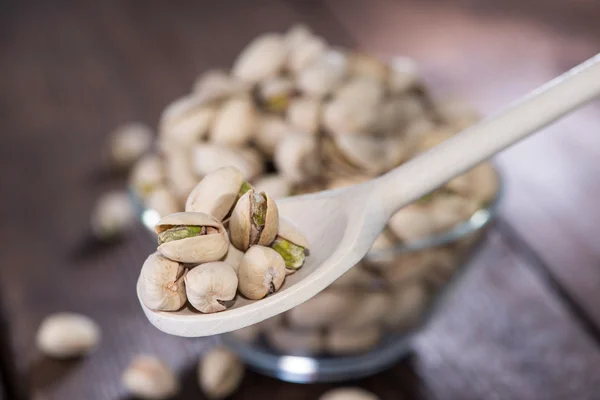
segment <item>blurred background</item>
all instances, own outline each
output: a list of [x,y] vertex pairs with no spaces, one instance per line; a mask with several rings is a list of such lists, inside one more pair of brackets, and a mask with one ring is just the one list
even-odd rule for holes
[[[177,373],[182,386],[178,399],[204,398],[196,379],[198,360],[219,338],[185,339],[164,334],[146,322],[134,290],[141,264],[155,246],[139,222],[121,240],[102,243],[91,239],[90,217],[98,197],[110,190],[124,190],[128,175],[112,171],[106,155],[109,136],[118,125],[138,120],[155,129],[165,106],[188,92],[199,74],[215,67],[228,69],[249,41],[263,32],[283,32],[300,22],[331,44],[386,57],[399,55],[414,58],[433,96],[462,98],[485,116],[598,52],[600,48],[600,3],[592,0],[515,1],[511,0],[407,1],[380,0],[360,1],[135,1],[3,1],[0,5],[0,162],[2,263],[0,267],[0,399],[118,399],[131,397],[121,382],[121,374],[135,354],[155,354]],[[382,373],[343,384],[361,387],[384,399],[534,399],[597,398],[600,388],[599,246],[600,145],[598,104],[593,104],[496,157],[507,188],[499,216],[490,231],[486,242],[439,312],[413,342],[410,354]],[[96,320],[102,331],[102,340],[92,355],[78,360],[58,361],[43,355],[35,346],[35,335],[44,316],[61,311],[79,312]],[[315,399],[340,383],[291,384],[248,371],[231,399]]]

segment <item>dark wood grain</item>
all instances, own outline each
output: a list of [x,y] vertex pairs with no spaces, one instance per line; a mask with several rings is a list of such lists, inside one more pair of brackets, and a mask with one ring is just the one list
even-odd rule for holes
[[[587,56],[597,44],[597,8],[591,2],[577,2],[568,18],[559,18],[558,0],[537,15],[527,2],[460,2],[452,7],[430,0],[423,2],[289,1],[231,2],[90,1],[78,2],[61,0],[56,2],[8,1],[0,3],[0,157],[1,217],[0,236],[5,261],[0,268],[0,302],[6,326],[5,345],[0,334],[0,381],[6,381],[10,398],[59,399],[105,399],[128,398],[118,379],[134,353],[156,353],[178,371],[184,387],[183,399],[202,398],[196,383],[196,360],[216,339],[181,339],[158,332],[145,320],[135,297],[134,284],[142,261],[154,244],[139,226],[122,241],[105,247],[88,242],[88,216],[97,196],[107,190],[123,188],[124,178],[108,173],[102,151],[108,132],[122,121],[141,120],[154,126],[164,105],[188,91],[195,77],[206,68],[230,65],[243,46],[257,34],[270,30],[282,31],[295,22],[304,21],[334,44],[364,47],[384,54],[401,53],[415,56],[440,93],[457,92],[489,111]],[[414,355],[383,374],[348,384],[363,386],[385,399],[448,399],[493,398],[532,399],[592,398],[600,389],[598,344],[532,266],[533,261],[515,242],[506,229],[497,232],[450,299],[442,313],[417,341]],[[589,128],[599,121],[593,108],[557,126],[552,132],[521,144],[498,160],[506,170],[508,189],[503,218],[538,252],[576,300],[594,317],[599,255],[592,239],[598,236],[599,208],[594,207],[599,176],[596,163],[598,139]],[[75,362],[57,362],[42,358],[33,345],[37,325],[47,313],[65,310],[84,312],[98,321],[103,331],[102,345],[91,357]],[[314,399],[333,385],[291,385],[249,372],[234,399],[266,398]],[[532,168],[523,166],[527,158],[539,163]]]

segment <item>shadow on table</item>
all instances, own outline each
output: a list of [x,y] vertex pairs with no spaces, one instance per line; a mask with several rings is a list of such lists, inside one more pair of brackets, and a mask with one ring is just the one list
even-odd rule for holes
[[28,376],[32,386],[37,392],[41,392],[55,384],[57,384],[66,378],[70,374],[77,369],[82,359],[56,360],[45,357],[41,357],[34,362],[30,368]]

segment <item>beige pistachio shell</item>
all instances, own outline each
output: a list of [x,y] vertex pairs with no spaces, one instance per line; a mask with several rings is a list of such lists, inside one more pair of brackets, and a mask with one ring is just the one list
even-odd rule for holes
[[270,248],[256,245],[250,248],[243,257],[238,270],[239,284],[239,290],[241,294],[250,299],[255,300],[261,299],[271,293],[278,291],[283,283],[286,275],[285,268],[285,264],[282,257],[276,252]]
[[274,157],[275,164],[278,170],[287,181],[293,184],[304,182],[319,175],[321,163],[318,156],[317,147],[318,142],[316,137],[311,136],[299,133],[292,133],[285,136],[277,146]]
[[361,329],[351,329],[351,330],[335,328],[328,330],[325,340],[325,346],[328,352],[334,355],[347,355],[367,352],[376,346],[382,338],[382,328],[378,325],[367,326]]
[[384,88],[381,81],[371,78],[361,77],[357,77],[347,81],[336,91],[335,95],[336,99],[348,102],[358,103],[363,105],[366,107],[373,107],[378,105],[382,101],[384,94]]
[[308,251],[310,249],[310,245],[306,237],[297,225],[285,218],[279,218],[279,227],[277,235],[298,246],[302,247]]
[[[239,199],[232,213],[229,221],[230,237],[232,243],[241,251],[245,251],[251,246],[256,244],[266,246],[270,244],[276,237],[279,226],[279,215],[277,205],[269,195],[264,193],[257,193],[252,188]],[[256,196],[263,196],[266,200],[266,215],[257,217],[264,220],[262,231],[255,221],[256,214],[253,211],[256,204]]]
[[170,241],[163,243],[158,246],[157,251],[164,256],[172,260],[184,263],[202,263],[218,260],[226,254],[228,247],[228,239],[227,234],[222,224],[213,217],[203,213],[185,212],[180,212],[163,217],[157,224],[155,228],[156,233],[159,234],[175,226],[198,226],[215,228],[217,232]]
[[251,87],[247,83],[233,77],[224,71],[222,70],[209,70],[198,77],[194,85],[193,89],[198,98],[202,99],[205,101],[214,100],[216,101],[224,99],[228,97],[245,93],[249,91]]
[[323,126],[331,133],[335,135],[354,135],[364,133],[368,133],[375,125],[378,114],[377,113],[376,105],[368,105],[360,101],[350,100],[343,98],[337,98],[324,106],[323,111]]
[[165,165],[168,184],[172,193],[180,200],[183,202],[197,183],[198,179],[193,172],[189,153],[183,149],[179,150],[172,149],[167,155],[165,159]]
[[356,387],[349,387],[345,388],[341,388],[335,389],[330,390],[321,396],[318,400],[379,400],[379,397],[363,389]]
[[195,95],[189,95],[174,102],[166,108],[161,117],[159,124],[159,140],[169,144],[173,143],[182,146],[190,145],[204,138],[214,118],[216,111],[215,107],[202,99]]
[[344,135],[334,137],[334,141],[338,150],[347,161],[369,174],[374,174],[376,175],[391,169],[398,165],[405,159],[407,155],[403,146],[403,139],[400,137],[395,137],[379,138],[371,136],[355,135]]
[[347,70],[347,62],[345,54],[339,51],[329,50],[323,54],[313,63],[299,73],[297,84],[300,91],[309,96],[321,98],[330,93],[339,85],[346,74]]
[[349,319],[353,318],[354,309],[357,305],[357,299],[349,292],[334,290],[325,290],[300,305],[293,308],[286,313],[287,319],[290,325],[297,328],[319,328],[329,326],[333,324],[339,323],[345,319]]
[[411,204],[401,209],[392,216],[388,222],[388,226],[393,234],[399,239],[407,243],[426,238],[435,232],[436,228],[435,222],[426,208],[418,204]]
[[294,46],[290,51],[287,66],[292,73],[297,74],[306,69],[322,56],[327,50],[327,44],[323,39],[315,36],[309,37],[298,40]]
[[250,181],[254,178],[262,173],[264,167],[261,155],[256,150],[249,148],[233,148],[225,146],[212,144],[198,144],[193,148],[192,163],[194,172],[199,176],[203,176],[217,169],[228,166],[233,166],[239,170],[246,181]]
[[240,54],[233,65],[232,74],[236,77],[244,81],[251,82],[258,82],[268,77],[276,75],[282,68],[285,62],[287,51],[282,35],[272,33],[268,33],[260,36],[251,41],[245,49]]
[[238,357],[231,351],[223,347],[217,347],[208,351],[201,359],[198,366],[198,382],[204,393],[209,399],[216,400],[224,399],[235,392],[242,380],[244,373],[244,366]]
[[499,183],[497,174],[490,163],[483,163],[473,169],[467,173],[471,182],[472,188],[472,194],[474,198],[483,205],[492,201],[495,197],[499,189]]
[[389,63],[390,69],[388,80],[388,85],[390,92],[395,94],[404,93],[414,88],[419,84],[420,78],[418,67],[415,61],[406,57],[393,57]]
[[240,251],[231,244],[229,244],[228,250],[226,255],[223,259],[222,261],[230,265],[236,272],[237,273],[239,269],[239,266],[244,255],[244,253]]
[[140,122],[131,122],[120,126],[111,134],[110,141],[110,152],[113,163],[118,167],[122,168],[126,168],[132,165],[150,149],[152,141],[152,131],[148,126]]
[[359,301],[353,308],[351,314],[339,322],[338,326],[351,330],[354,329],[362,329],[366,327],[378,324],[382,322],[389,308],[389,305],[391,301],[391,296],[383,292],[374,292],[376,293],[367,292],[362,294],[357,292],[355,295]]
[[288,52],[290,52],[306,41],[313,37],[313,34],[309,27],[303,24],[296,24],[291,27],[287,31],[284,36],[284,41]]
[[451,194],[443,194],[439,195],[434,195],[432,199],[427,205],[430,211],[431,218],[435,226],[435,231],[440,232],[448,230],[454,227],[458,224],[469,219],[478,208],[477,203],[475,202],[457,195]]
[[66,312],[60,312],[45,317],[40,326],[35,338],[37,347],[44,355],[54,358],[60,359],[64,359],[83,356],[91,352],[98,344],[100,340],[101,334],[99,326],[90,318],[84,315]]
[[444,188],[452,192],[461,196],[465,196],[466,197],[470,195],[471,189],[471,182],[469,174],[463,174],[452,179],[445,184]]
[[342,290],[355,288],[366,289],[371,289],[377,286],[378,279],[373,273],[366,269],[360,264],[358,264],[346,272],[331,284],[330,287]]
[[259,150],[269,157],[272,157],[280,140],[292,129],[290,127],[281,116],[273,115],[265,115],[260,118],[257,129],[256,135],[254,139]]
[[359,52],[353,52],[348,55],[348,63],[349,73],[351,76],[364,77],[370,78],[382,82],[386,80],[388,73],[388,65],[376,57],[371,55]]
[[135,211],[130,197],[126,192],[116,191],[112,191],[102,195],[97,200],[91,215],[91,229],[95,237],[101,240],[110,239],[122,234],[133,225],[135,218]]
[[258,120],[257,112],[254,105],[250,99],[246,97],[234,97],[223,103],[216,116],[209,135],[211,141],[216,144],[236,147],[245,145],[255,134],[257,126]]
[[421,318],[427,304],[428,298],[427,292],[423,284],[419,281],[415,281],[395,288],[390,305],[389,309],[385,315],[384,322],[387,327],[397,330],[407,330],[415,327]]
[[306,97],[300,97],[290,101],[287,111],[287,117],[288,123],[302,133],[316,135],[318,131],[321,111],[321,102],[317,99]]
[[[292,188],[289,182],[277,174],[269,174],[261,177],[253,182],[253,186],[256,192],[263,192],[268,193],[271,198],[275,200],[281,198],[291,195]],[[281,218],[280,221],[281,224]]]
[[154,154],[148,154],[140,159],[135,165],[132,170],[129,181],[131,186],[133,187],[138,196],[145,198],[154,190],[161,185],[165,178],[164,170],[162,161],[160,157]]
[[283,77],[278,77],[267,78],[265,81],[261,82],[258,88],[258,93],[266,109],[272,112],[281,112],[286,110],[291,97],[295,91],[295,83],[291,78]]
[[188,300],[194,308],[204,313],[213,313],[222,311],[231,306],[236,294],[238,286],[238,278],[236,273],[230,265],[224,262],[210,262],[196,266],[189,271],[185,277],[186,292]]
[[234,167],[222,167],[206,175],[194,188],[188,197],[186,203],[185,210],[189,212],[201,212],[212,216],[217,220],[221,221],[229,214],[236,202],[244,180],[241,172]]
[[163,400],[169,399],[176,395],[179,391],[180,387],[176,376],[170,368],[160,359],[154,356],[148,355],[139,355],[134,358],[123,373],[121,379],[123,385],[131,395],[141,399]]
[[429,250],[413,253],[409,253],[396,256],[393,264],[386,268],[380,268],[379,271],[387,282],[391,285],[398,286],[421,279],[426,275],[435,259]]
[[454,99],[444,101],[436,103],[435,111],[445,124],[453,125],[460,128],[465,128],[478,122],[481,118],[480,114],[469,104],[463,101]]
[[182,211],[178,201],[176,197],[164,186],[160,186],[150,193],[146,200],[146,204],[149,209],[156,211],[161,218],[174,213]]
[[145,306],[152,310],[159,311],[177,311],[186,303],[186,297],[184,279],[185,273],[185,269],[182,265],[163,256],[158,253],[153,253],[144,262],[140,275],[140,282],[141,286],[140,295],[141,299]]
[[298,355],[313,355],[321,353],[324,347],[324,341],[322,333],[317,330],[306,330],[298,331],[283,327],[279,327],[265,331],[266,339],[271,346],[283,354]]

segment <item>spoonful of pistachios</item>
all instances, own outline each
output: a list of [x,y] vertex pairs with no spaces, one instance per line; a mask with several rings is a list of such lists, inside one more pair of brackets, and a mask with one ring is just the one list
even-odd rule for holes
[[[207,336],[243,328],[295,307],[319,293],[364,257],[392,214],[507,147],[528,136],[600,95],[600,54],[592,58],[537,89],[499,113],[465,130],[439,145],[382,176],[354,186],[273,201],[267,193],[255,191],[233,167],[226,167],[206,176],[190,194],[184,212],[163,217],[156,226],[159,245],[156,252],[147,258],[138,281],[137,291],[143,310],[151,323],[166,333],[189,337]],[[227,262],[230,257],[238,258],[236,262]]]

